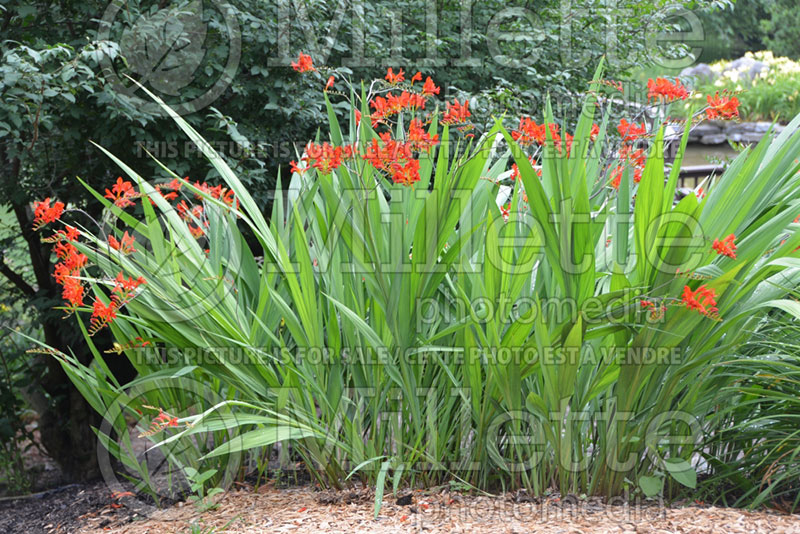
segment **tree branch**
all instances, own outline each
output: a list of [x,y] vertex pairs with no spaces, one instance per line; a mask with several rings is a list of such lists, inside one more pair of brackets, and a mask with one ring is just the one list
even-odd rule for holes
[[12,208],[17,218],[21,231],[23,237],[27,244],[36,281],[40,289],[46,289],[49,293],[53,293],[53,282],[50,274],[49,251],[45,249],[40,241],[38,235],[31,229],[31,221],[26,212],[26,206],[15,203],[12,203]]
[[0,251],[0,274],[2,274],[11,282],[23,293],[29,297],[33,297],[37,291],[29,284],[28,284],[20,274],[12,270],[5,262],[4,257],[4,253]]

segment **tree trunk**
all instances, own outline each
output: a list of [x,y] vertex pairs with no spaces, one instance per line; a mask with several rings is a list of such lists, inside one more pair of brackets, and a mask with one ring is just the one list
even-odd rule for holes
[[[97,439],[92,429],[98,417],[71,382],[58,361],[51,356],[36,354],[31,362],[34,369],[42,370],[34,380],[36,385],[49,395],[50,401],[40,416],[39,425],[42,445],[57,462],[68,477],[75,480],[86,480],[100,476],[97,461]],[[37,285],[35,298],[56,301],[60,298],[59,289],[51,274],[50,245],[41,243],[41,236],[32,230],[32,221],[28,215],[27,206],[14,203],[12,207],[27,245]],[[74,336],[74,327],[49,310],[40,308],[39,315],[45,341],[49,346],[67,353],[73,352],[83,364],[91,361],[91,355],[83,343],[70,342],[69,338]],[[11,164],[18,177],[19,164]]]

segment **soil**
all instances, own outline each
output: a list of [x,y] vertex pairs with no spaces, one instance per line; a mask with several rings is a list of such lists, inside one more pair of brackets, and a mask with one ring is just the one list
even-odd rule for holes
[[24,497],[6,497],[0,500],[0,532],[10,534],[59,534],[76,532],[88,518],[101,518],[93,524],[101,529],[105,525],[113,523],[117,525],[123,524],[137,517],[136,513],[114,501],[105,483],[98,482],[93,484],[73,484]]
[[35,443],[25,441],[21,443],[23,463],[31,484],[24,495],[15,494],[12,489],[0,483],[0,534],[59,534],[76,532],[88,518],[100,518],[94,525],[114,524],[118,525],[143,517],[139,513],[120,504],[126,499],[114,499],[107,485],[102,481],[77,484],[67,479],[55,461],[47,455],[39,444],[40,437],[36,420],[28,425],[28,430]]
[[322,491],[299,480],[289,481],[292,485],[285,487],[286,480],[277,479],[258,488],[240,483],[204,507],[181,502],[159,510],[132,495],[113,495],[106,483],[69,484],[39,492],[42,484],[64,483],[56,467],[46,457],[28,458],[45,467],[39,474],[31,495],[0,497],[0,534],[173,534],[199,532],[204,534],[321,533],[360,533],[379,534],[417,532],[432,534],[456,532],[497,533],[555,533],[572,534],[593,533],[712,534],[716,533],[767,534],[800,534],[800,514],[788,515],[772,510],[750,511],[707,506],[700,502],[680,502],[670,506],[662,506],[649,502],[627,505],[608,504],[597,498],[563,497],[532,497],[522,492],[492,496],[465,495],[443,487],[426,490],[405,491],[397,495],[385,495],[378,517],[374,517],[374,492],[367,488],[352,488],[341,491]]
[[191,505],[177,506],[157,512],[145,521],[136,521],[121,525],[108,525],[102,530],[87,526],[78,532],[82,534],[174,534],[188,532],[250,534],[289,532],[296,533],[359,533],[380,534],[416,532],[434,534],[474,532],[479,534],[512,533],[572,534],[593,533],[707,534],[722,533],[747,534],[800,534],[800,515],[791,516],[767,511],[752,512],[687,503],[667,508],[649,504],[618,506],[604,504],[598,499],[581,499],[575,496],[542,498],[533,498],[518,494],[491,496],[468,496],[441,489],[385,496],[378,518],[374,517],[374,496],[370,490],[349,490],[338,492],[322,492],[310,487],[285,489],[265,487],[256,492],[249,488],[224,494],[215,510],[201,512]]
[[256,534],[281,532],[306,533],[360,533],[379,534],[415,532],[434,534],[455,532],[571,534],[594,533],[706,534],[723,533],[746,534],[800,534],[800,515],[787,515],[772,511],[751,511],[707,506],[694,502],[665,507],[649,503],[628,506],[603,504],[599,499],[573,497],[528,498],[523,493],[492,496],[468,496],[442,489],[385,496],[380,513],[374,518],[374,496],[370,489],[353,489],[341,491],[322,491],[313,487],[278,488],[274,486],[242,487],[219,496],[213,509],[203,510],[192,504],[182,503],[144,515],[136,512],[134,503],[114,502],[104,484],[71,486],[36,497],[0,502],[0,533],[49,534],[173,534],[195,532],[222,534]]

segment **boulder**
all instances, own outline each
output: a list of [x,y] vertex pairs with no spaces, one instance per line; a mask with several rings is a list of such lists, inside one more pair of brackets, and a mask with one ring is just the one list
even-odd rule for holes
[[745,70],[749,70],[751,66],[757,62],[754,58],[745,56],[728,63],[730,64],[722,71],[725,72],[733,70],[740,71]]
[[729,136],[733,136],[753,131],[752,130],[751,123],[731,123],[725,129],[725,133]]
[[717,76],[708,64],[700,63],[698,65],[684,69],[680,72],[680,78],[693,78],[700,82],[710,82],[715,80]]
[[[753,132],[758,133],[765,133],[769,130],[773,123],[764,121],[763,121],[753,123]],[[778,127],[776,124],[775,131]]]
[[738,71],[741,77],[746,75],[751,81],[762,72],[767,71],[771,68],[765,63],[758,61],[753,58],[746,56],[733,61],[723,70],[723,75],[732,71]]
[[751,67],[749,73],[751,80],[756,78],[760,73],[769,71],[770,69],[769,65],[760,61],[756,61]]
[[[730,123],[725,130],[725,133],[732,139],[737,140],[732,136],[744,134],[756,134],[762,137],[769,130],[773,123],[763,121],[757,122]],[[776,125],[774,130],[778,132],[783,129]]]
[[760,142],[764,135],[763,133],[746,132],[744,133],[737,133],[730,136],[729,135],[729,139],[736,142],[746,143],[750,144]]
[[699,143],[707,145],[713,145],[725,143],[727,140],[727,136],[722,133],[716,134],[706,135],[700,138]]
[[719,125],[707,122],[703,122],[694,126],[690,131],[690,135],[702,137],[708,135],[719,134],[723,132],[723,128]]

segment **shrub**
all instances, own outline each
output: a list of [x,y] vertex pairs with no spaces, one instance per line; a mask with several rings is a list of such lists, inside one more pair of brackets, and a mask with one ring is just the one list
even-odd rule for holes
[[[91,191],[107,210],[98,228],[93,221],[54,238],[72,247],[63,256],[86,255],[67,276],[92,289],[93,306],[74,288],[70,307],[96,356],[96,366],[86,367],[68,354],[54,353],[86,398],[108,421],[97,435],[150,492],[157,493],[131,442],[128,417],[180,467],[212,472],[210,485],[223,483],[246,450],[263,459],[279,441],[279,459],[298,461],[317,482],[337,488],[353,475],[377,485],[376,513],[386,484],[433,484],[454,479],[476,487],[618,495],[632,489],[653,497],[697,485],[693,459],[718,390],[702,380],[727,352],[740,345],[756,320],[772,307],[795,310],[783,297],[798,283],[795,218],[800,211],[797,119],[780,137],[743,151],[724,173],[675,204],[674,196],[686,133],[673,170],[664,180],[663,125],[623,121],[611,136],[607,114],[594,124],[599,90],[606,86],[599,68],[575,131],[567,132],[546,107],[542,124],[525,116],[510,130],[499,119],[484,135],[471,128],[469,103],[456,101],[436,107],[434,81],[405,73],[340,93],[349,115],[342,125],[326,92],[329,134],[308,145],[293,170],[286,200],[277,198],[268,222],[240,180],[192,127],[173,112],[172,117],[225,180],[216,188],[174,176],[171,183],[150,184],[121,160],[105,152],[128,175],[105,194]],[[107,325],[140,377],[123,388],[107,370],[90,334]],[[670,102],[690,96],[680,84],[656,79],[648,89],[653,103],[667,114]],[[735,100],[721,99],[699,113],[735,115]],[[40,221],[54,220],[64,206],[37,204]],[[257,243],[247,243],[241,229],[252,231]],[[88,329],[80,315],[90,311],[93,317]]]

